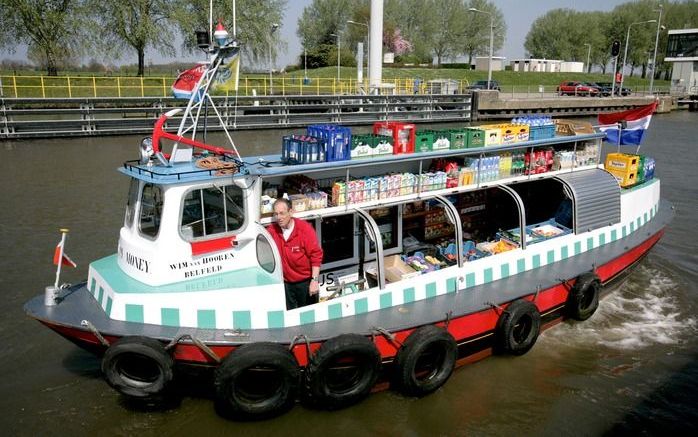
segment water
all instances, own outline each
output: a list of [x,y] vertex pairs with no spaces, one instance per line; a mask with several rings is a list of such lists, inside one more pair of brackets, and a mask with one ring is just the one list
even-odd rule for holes
[[[355,407],[336,412],[313,411],[298,406],[282,417],[261,423],[234,423],[216,416],[212,402],[204,396],[187,396],[177,408],[145,411],[127,403],[101,379],[100,361],[23,315],[22,304],[55,280],[51,259],[61,226],[71,228],[66,251],[80,266],[65,273],[64,280],[75,282],[87,276],[88,261],[114,252],[128,188],[126,179],[113,171],[123,160],[136,158],[138,137],[40,140],[0,143],[0,178],[3,206],[0,210],[0,237],[2,252],[0,340],[4,350],[0,357],[0,423],[6,435],[177,435],[238,433],[244,435],[439,435],[593,435],[628,433],[647,435],[698,430],[698,286],[698,254],[695,236],[696,197],[698,184],[695,133],[691,126],[698,121],[695,113],[681,112],[655,116],[642,150],[657,159],[657,172],[662,181],[662,196],[677,205],[677,215],[662,241],[614,293],[601,302],[599,311],[585,323],[563,323],[544,333],[532,351],[521,357],[494,357],[458,370],[441,390],[423,399],[407,399],[390,392],[377,393]],[[243,132],[234,135],[243,155],[279,151],[281,135],[301,132],[291,131]]]

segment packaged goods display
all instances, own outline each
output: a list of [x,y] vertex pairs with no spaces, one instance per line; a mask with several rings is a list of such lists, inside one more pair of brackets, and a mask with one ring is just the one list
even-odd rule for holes
[[532,141],[553,138],[555,135],[555,124],[552,118],[553,117],[540,115],[528,115],[520,117],[516,117],[512,119],[512,124],[519,126],[528,126],[529,128],[528,140]]
[[605,169],[613,175],[618,180],[620,187],[629,187],[637,183],[637,178],[638,168],[640,161],[640,156],[631,154],[619,153],[609,153],[606,158],[605,165]]
[[368,134],[363,135],[353,135],[351,138],[351,151],[350,153],[351,159],[374,158],[384,156],[388,156],[393,154],[393,142],[392,137],[382,135]]

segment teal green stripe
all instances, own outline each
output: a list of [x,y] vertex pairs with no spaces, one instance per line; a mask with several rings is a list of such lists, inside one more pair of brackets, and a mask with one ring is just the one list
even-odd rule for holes
[[594,247],[594,241],[593,237],[589,237],[588,239],[587,237],[587,250],[592,250]]
[[368,303],[367,298],[362,298],[358,299],[354,302],[355,314],[360,314],[368,312]]
[[426,284],[426,298],[431,298],[436,296],[437,294],[437,289],[435,281],[430,283]]
[[[160,286],[149,286],[128,276],[119,268],[116,255],[112,255],[93,262],[91,265],[114,291],[120,293],[170,293],[174,291],[191,292],[199,292],[224,289],[230,289],[234,293],[239,288],[277,284],[278,282],[271,274],[258,267],[249,268],[222,273],[212,276],[206,276],[198,278]],[[170,270],[173,274],[180,271],[178,265],[177,268]],[[200,267],[190,266],[182,269],[186,270]]]
[[613,229],[612,231],[611,229],[611,242],[613,242],[617,240],[617,230]]
[[568,246],[566,245],[561,247],[561,259],[567,259],[569,256],[568,250]]
[[500,265],[500,275],[502,279],[508,277],[510,273],[509,264],[507,263]]
[[178,308],[161,308],[161,324],[168,326],[173,326],[177,327],[180,326],[180,314]]
[[414,302],[415,300],[415,289],[412,287],[403,290],[403,302],[406,303]]
[[380,306],[381,309],[386,308],[388,308],[392,306],[392,293],[390,292],[386,292],[388,293],[384,293],[380,294],[379,300]]
[[517,273],[521,273],[525,271],[526,267],[526,265],[525,258],[521,258],[517,260]]
[[581,253],[581,241],[580,243],[579,241],[574,243],[574,254],[577,255]]
[[96,279],[94,278],[93,277],[91,282],[90,289],[90,290],[93,295],[95,295],[96,287]]
[[493,281],[493,269],[488,267],[489,268],[485,268],[483,274],[483,279],[484,283],[488,283]]
[[125,304],[125,315],[126,321],[133,322],[143,323],[144,319],[144,312],[143,305],[131,304]]
[[533,268],[537,268],[540,267],[540,255],[537,254],[532,256],[532,262]]
[[599,235],[599,246],[606,244],[606,237],[605,232]]
[[301,325],[306,324],[314,323],[315,321],[315,311],[313,310],[308,310],[310,311],[305,311],[300,313],[300,321]]
[[283,328],[285,324],[284,315],[284,311],[267,311],[268,327],[271,328]]
[[627,230],[625,225],[623,225],[622,228],[622,237],[626,237],[627,235]]
[[112,316],[111,315],[112,306],[113,302],[111,298],[112,297],[107,297],[107,301],[105,311],[108,317]]
[[642,224],[641,221],[641,217],[636,218],[637,228],[640,228]]
[[233,327],[236,329],[252,329],[251,316],[251,311],[233,311]]
[[547,264],[551,264],[555,262],[555,251],[553,250],[549,250],[547,253]]
[[466,274],[466,287],[474,287],[475,285],[475,273],[471,272],[471,273]]
[[643,216],[644,218],[644,223],[646,224],[648,220],[648,214],[646,211]]
[[204,329],[216,329],[216,319],[215,310],[208,309],[206,310],[197,310],[197,327]]
[[634,232],[635,228],[635,226],[634,222],[630,222],[630,232]]
[[457,290],[457,281],[455,277],[453,277],[447,279],[446,284],[447,289],[447,293],[455,293]]
[[104,295],[104,289],[101,285],[99,288],[98,298],[97,299],[100,305],[101,306],[102,306]]
[[328,318],[331,319],[337,319],[342,317],[342,304],[340,303],[335,303],[337,304],[332,304],[328,306]]

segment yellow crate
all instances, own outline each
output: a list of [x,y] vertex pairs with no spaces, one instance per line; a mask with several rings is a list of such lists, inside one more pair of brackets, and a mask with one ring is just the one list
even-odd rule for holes
[[623,172],[637,172],[640,159],[639,155],[628,154],[622,153],[609,153],[606,158],[605,167],[608,171],[612,169],[616,171]]
[[485,132],[485,146],[502,145],[502,130],[501,125],[493,124],[491,125],[484,125],[478,126],[476,127]]
[[606,168],[606,170],[614,176],[619,183],[620,187],[628,187],[634,185],[637,181],[637,170],[631,171],[624,171],[618,170],[611,168]]

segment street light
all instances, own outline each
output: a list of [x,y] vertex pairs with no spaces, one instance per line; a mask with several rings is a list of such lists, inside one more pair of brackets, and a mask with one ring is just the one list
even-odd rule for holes
[[269,68],[270,90],[270,94],[273,94],[272,67],[272,40],[274,32],[280,27],[277,23],[272,23],[268,40],[269,50]]
[[366,76],[368,77],[370,73],[370,27],[368,23],[364,23],[358,22],[351,20],[347,20],[347,23],[357,25],[363,26],[367,28],[367,36],[366,40],[367,48],[367,74]]
[[492,78],[492,69],[493,47],[493,40],[494,18],[492,13],[485,11],[479,10],[475,8],[469,8],[468,11],[471,12],[486,14],[490,16],[490,41],[489,54],[488,71],[488,75],[487,88],[489,91],[490,87]]
[[587,43],[586,43],[583,45],[588,47],[587,62],[587,71],[589,74],[590,70],[590,60],[591,44]]
[[658,41],[661,25],[661,21],[663,9],[663,5],[661,3],[658,7],[659,16],[657,22],[657,29],[656,33],[654,51],[651,64],[649,90],[650,94],[653,94],[653,86],[656,64],[656,57],[657,51]]
[[341,80],[340,71],[340,60],[341,46],[341,42],[339,32],[335,33],[331,33],[330,36],[332,36],[336,37],[337,41],[337,77],[338,85]]
[[623,84],[625,76],[624,71],[627,55],[629,38],[630,36],[630,30],[632,26],[641,24],[654,23],[658,20],[647,20],[645,21],[631,23],[628,27],[628,31],[627,31],[625,48],[623,61],[621,69],[621,78],[619,91],[619,95],[622,95]]

